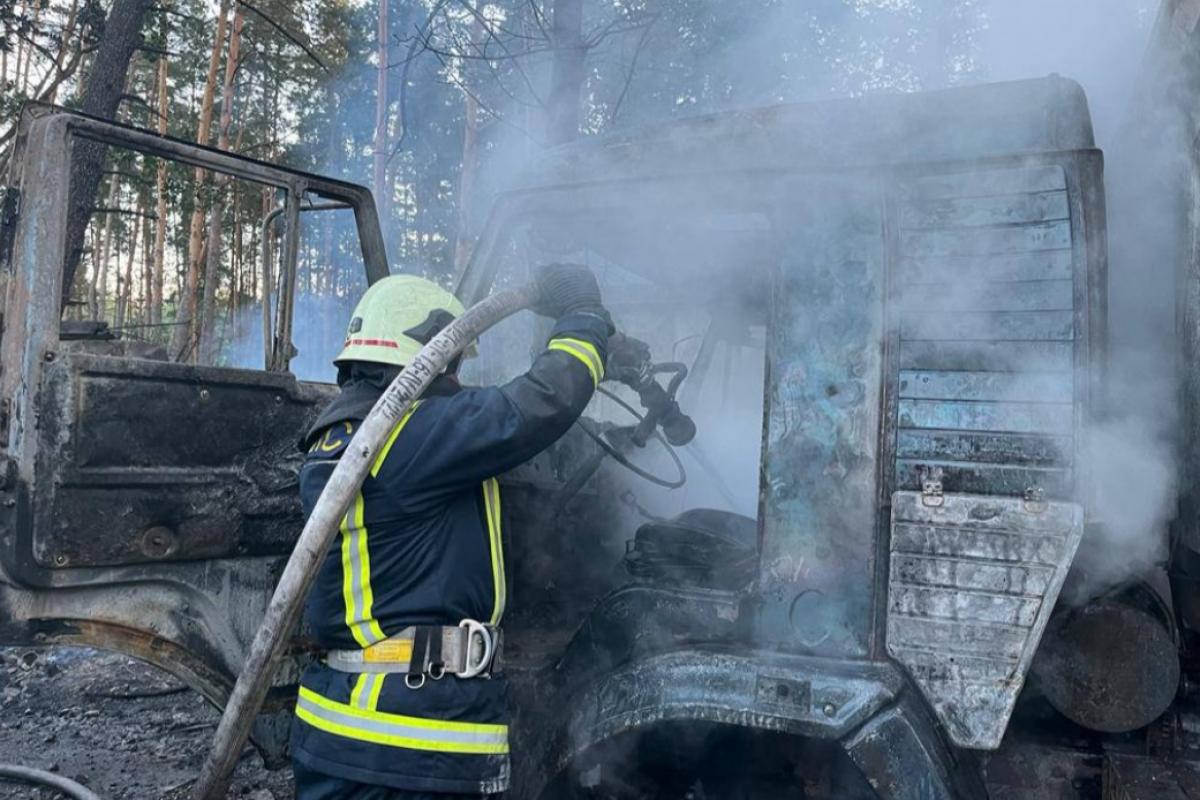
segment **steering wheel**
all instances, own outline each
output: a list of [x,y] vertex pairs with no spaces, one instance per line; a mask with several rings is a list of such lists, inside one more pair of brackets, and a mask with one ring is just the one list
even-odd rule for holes
[[596,391],[612,400],[631,415],[636,420],[636,424],[625,426],[608,426],[597,431],[597,424],[583,417],[577,419],[576,424],[607,454],[624,467],[645,480],[668,489],[681,488],[686,482],[686,471],[676,450],[667,440],[654,424],[651,437],[659,442],[674,462],[679,477],[673,480],[658,476],[632,462],[627,455],[634,447],[643,448],[645,442],[639,443],[637,434],[647,426],[647,417],[619,396],[601,386]]

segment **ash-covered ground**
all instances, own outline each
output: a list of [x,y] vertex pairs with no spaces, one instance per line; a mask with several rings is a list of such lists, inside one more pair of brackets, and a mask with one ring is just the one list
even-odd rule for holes
[[[199,770],[219,717],[216,710],[165,672],[127,657],[86,649],[29,650],[0,648],[0,761],[53,771],[82,783],[108,800],[182,799]],[[253,800],[282,800],[293,797],[291,771],[266,771],[258,755],[249,749],[241,761],[229,797]],[[0,780],[0,799],[44,800],[63,797],[53,790]]]

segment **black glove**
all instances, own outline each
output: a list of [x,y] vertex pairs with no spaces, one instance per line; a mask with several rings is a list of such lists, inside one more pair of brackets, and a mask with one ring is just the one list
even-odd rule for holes
[[651,353],[648,344],[624,334],[619,333],[610,337],[608,343],[608,358],[606,374],[609,378],[616,380],[636,389],[645,378],[651,362]]
[[591,270],[581,265],[556,263],[543,266],[538,269],[535,280],[539,291],[539,298],[534,308],[536,313],[553,318],[559,318],[568,314],[583,312],[606,317],[597,280]]

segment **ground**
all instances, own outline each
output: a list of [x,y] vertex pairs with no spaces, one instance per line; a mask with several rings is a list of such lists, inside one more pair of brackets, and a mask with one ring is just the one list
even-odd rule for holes
[[[218,720],[217,711],[166,673],[127,657],[81,649],[32,650],[0,648],[0,761],[49,770],[78,781],[108,800],[177,800],[186,796],[186,789],[199,770]],[[267,772],[257,754],[248,750],[238,769],[229,797],[250,800],[283,800],[293,796],[290,770]],[[0,799],[48,800],[62,796],[52,791],[0,780]]]

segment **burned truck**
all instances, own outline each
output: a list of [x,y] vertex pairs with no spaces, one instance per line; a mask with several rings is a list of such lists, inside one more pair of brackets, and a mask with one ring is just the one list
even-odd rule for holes
[[[1183,638],[1165,591],[1131,580],[1073,606],[1059,598],[1097,520],[1085,436],[1104,412],[1107,260],[1103,164],[1081,87],[1061,77],[924,94],[875,97],[714,115],[552,151],[496,204],[456,292],[468,306],[551,261],[583,262],[595,270],[617,325],[649,346],[635,381],[608,382],[575,428],[552,449],[502,478],[508,590],[504,659],[513,710],[514,796],[524,798],[1001,798],[1135,797],[1129,771],[1184,769],[1188,761]],[[297,438],[337,389],[292,375],[297,316],[297,248],[305,216],[331,207],[354,217],[363,285],[389,273],[372,197],[366,189],[52,108],[26,109],[5,206],[0,448],[0,643],[31,646],[86,645],[127,652],[177,675],[219,707],[225,701],[301,521],[296,488]],[[274,301],[265,305],[261,369],[183,363],[60,320],[70,155],[81,139],[251,181],[276,191],[279,248],[264,261]],[[490,383],[520,373],[547,336],[543,321],[524,313],[483,335],[464,377]],[[253,735],[267,763],[282,764],[298,669],[313,654],[300,630]],[[1103,663],[1112,619],[1125,623],[1120,663]],[[675,400],[679,412],[667,416],[638,402],[650,390]]]

